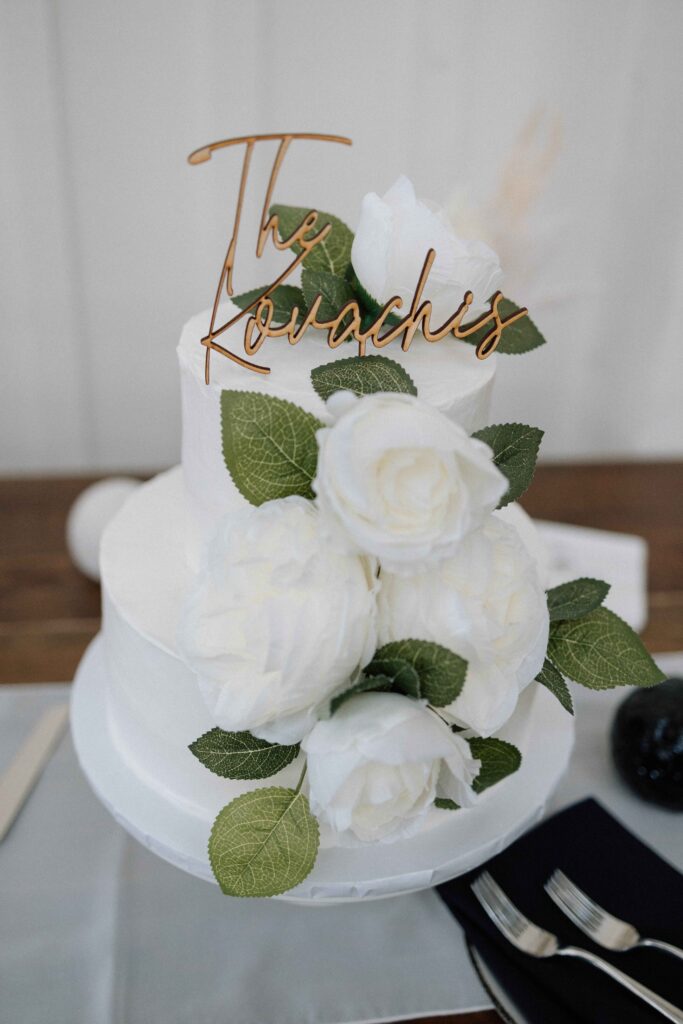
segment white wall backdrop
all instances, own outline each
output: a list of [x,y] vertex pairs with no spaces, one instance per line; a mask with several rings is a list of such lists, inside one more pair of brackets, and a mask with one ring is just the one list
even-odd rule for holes
[[[184,158],[193,148],[218,138],[264,131],[328,131],[352,136],[354,148],[297,144],[279,181],[278,200],[332,210],[354,225],[361,196],[368,190],[384,191],[402,171],[411,176],[420,195],[445,203],[499,243],[509,270],[509,296],[527,304],[550,342],[540,353],[502,362],[496,415],[526,419],[548,429],[544,457],[658,457],[681,453],[681,351],[683,339],[683,135],[681,129],[683,6],[679,0],[510,0],[213,0],[0,0],[0,187],[2,202],[0,472],[160,467],[177,460],[180,425],[174,350],[183,320],[210,303],[225,242],[241,155],[236,152],[191,169]],[[500,186],[511,158],[529,172],[530,201]],[[242,255],[240,289],[262,283],[268,270]]]

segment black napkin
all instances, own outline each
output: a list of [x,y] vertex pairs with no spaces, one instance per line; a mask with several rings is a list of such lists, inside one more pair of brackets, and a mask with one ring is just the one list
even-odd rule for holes
[[544,892],[543,885],[555,868],[560,868],[604,908],[637,927],[642,937],[659,938],[683,947],[683,876],[628,831],[592,798],[571,806],[542,823],[477,870],[437,888],[441,897],[463,927],[467,937],[504,990],[509,994],[531,1024],[659,1024],[664,1018],[592,966],[569,958],[536,959],[517,951],[494,926],[471,891],[470,884],[485,866],[521,911],[534,922],[556,934],[562,942],[591,950],[678,1006],[683,1008],[683,962],[666,953],[649,949],[614,954],[599,947],[571,923]]

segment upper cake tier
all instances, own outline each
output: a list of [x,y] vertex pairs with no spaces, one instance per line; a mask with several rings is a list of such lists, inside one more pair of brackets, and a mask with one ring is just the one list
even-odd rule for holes
[[[356,347],[353,343],[330,349],[324,332],[309,330],[299,344],[291,347],[284,338],[268,340],[259,353],[258,362],[271,368],[271,374],[265,375],[245,369],[218,353],[212,353],[210,385],[205,384],[204,366],[206,349],[200,342],[209,330],[210,309],[191,319],[184,327],[178,348],[182,394],[182,464],[189,505],[188,557],[193,565],[197,562],[202,545],[211,535],[222,516],[246,503],[236,488],[225,466],[222,453],[220,395],[223,390],[257,391],[291,401],[312,413],[325,423],[330,419],[324,403],[312,388],[310,374],[315,367],[356,354]],[[487,423],[497,356],[479,361],[472,346],[452,338],[429,345],[419,333],[406,353],[395,342],[381,353],[402,364],[413,379],[420,396],[472,432]],[[243,355],[244,319],[220,337],[221,344],[232,351]],[[232,303],[226,303],[220,308],[216,323],[223,323],[239,311]]]

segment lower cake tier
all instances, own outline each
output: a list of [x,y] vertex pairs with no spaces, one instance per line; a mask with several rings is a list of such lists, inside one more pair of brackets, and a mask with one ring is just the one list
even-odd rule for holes
[[[149,789],[206,824],[206,837],[217,812],[237,795],[259,786],[273,785],[273,780],[235,782],[212,775],[192,754],[187,746],[215,725],[209,716],[194,676],[176,653],[175,639],[184,598],[193,579],[184,554],[185,509],[183,480],[180,468],[171,469],[136,490],[105,531],[101,551],[101,569],[103,600],[103,641],[106,672],[106,717],[111,743],[126,766]],[[540,687],[531,686],[521,699],[519,709],[500,734],[526,753],[533,729],[534,707],[544,696]],[[275,785],[296,785],[301,769],[296,761],[276,777]],[[449,817],[443,811],[433,811],[425,821],[425,828],[434,827]],[[525,527],[533,529],[527,518]]]

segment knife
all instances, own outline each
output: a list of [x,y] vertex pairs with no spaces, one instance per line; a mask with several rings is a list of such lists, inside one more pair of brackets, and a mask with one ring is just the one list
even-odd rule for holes
[[66,728],[68,717],[68,704],[64,703],[50,709],[43,714],[9,765],[0,776],[0,843],[5,838],[18,814],[38,781],[43,770],[53,753]]

